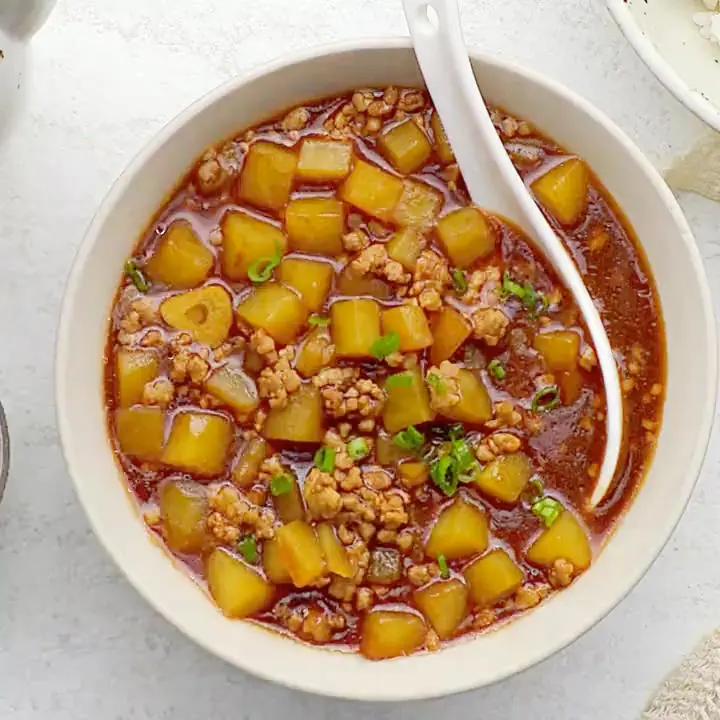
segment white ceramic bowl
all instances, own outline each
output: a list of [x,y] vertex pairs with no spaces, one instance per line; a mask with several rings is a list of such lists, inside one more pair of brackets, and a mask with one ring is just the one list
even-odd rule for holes
[[501,629],[437,652],[373,664],[356,655],[315,649],[245,622],[225,620],[206,596],[147,534],[113,457],[107,437],[102,391],[103,377],[102,357],[111,305],[125,260],[150,218],[204,148],[293,104],[359,86],[422,83],[407,40],[377,40],[321,48],[275,63],[216,90],[171,122],[134,161],[110,191],[88,231],[71,274],[62,313],[57,352],[57,402],[59,426],[67,462],[79,496],[97,536],[132,583],[159,612],[205,648],[248,672],[300,689],[345,698],[395,700],[440,696],[492,683],[520,671],[567,645],[602,618],[637,582],[663,547],[680,517],[698,475],[711,428],[716,386],[716,338],[708,287],[691,233],[672,194],[640,152],[604,115],[566,89],[532,72],[477,53],[472,62],[487,98],[529,119],[570,149],[584,157],[621,204],[644,244],[659,287],[670,350],[666,411],[654,465],[629,512],[590,571],[543,606]]
[[622,31],[635,50],[657,77],[678,100],[710,126],[720,131],[720,45],[708,41],[699,34],[699,29],[692,19],[694,13],[704,11],[706,7],[698,0],[607,0],[607,6]]

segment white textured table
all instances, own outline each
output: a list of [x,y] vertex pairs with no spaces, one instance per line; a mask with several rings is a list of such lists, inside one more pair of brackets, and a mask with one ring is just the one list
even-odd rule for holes
[[[399,0],[64,0],[34,43],[34,75],[29,107],[19,127],[0,154],[0,394],[10,417],[13,459],[10,483],[0,511],[0,718],[18,720],[171,720],[266,718],[409,718],[427,720],[441,716],[490,720],[634,720],[657,682],[720,618],[720,570],[717,525],[720,508],[720,443],[712,445],[699,486],[675,536],[643,582],[606,620],[571,647],[537,667],[496,687],[440,701],[392,706],[367,706],[301,695],[256,680],[205,654],[153,612],[123,579],[93,537],[75,497],[59,449],[53,407],[53,342],[65,277],[89,219],[113,179],[160,126],[193,99],[223,81],[284,52],[320,42],[359,36],[405,33]],[[568,84],[607,111],[659,166],[689,145],[702,129],[657,83],[625,43],[597,0],[464,0],[463,10],[469,42],[531,65]],[[711,280],[720,276],[720,206],[688,195],[681,202],[695,231]]]

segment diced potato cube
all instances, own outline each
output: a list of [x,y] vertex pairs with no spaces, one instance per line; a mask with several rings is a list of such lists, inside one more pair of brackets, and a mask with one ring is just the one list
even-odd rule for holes
[[208,538],[206,530],[206,521],[208,513],[208,503],[204,488],[197,483],[185,480],[171,480],[162,485],[159,495],[159,504],[165,540],[169,548],[174,551],[184,553],[198,553],[203,549]]
[[406,179],[403,184],[403,192],[392,214],[392,220],[398,225],[405,227],[414,227],[423,228],[432,224],[442,208],[443,202],[443,197],[441,193],[432,187],[424,183]]
[[371,348],[374,342],[381,336],[380,327],[380,308],[374,300],[368,299],[354,299],[335,302],[332,306],[330,315],[332,336],[337,357],[372,357]]
[[387,398],[383,410],[383,421],[385,429],[390,433],[395,433],[412,425],[418,425],[435,419],[435,412],[431,409],[428,391],[419,369],[414,368],[406,371],[406,375],[410,376],[412,382],[408,385],[386,387]]
[[411,174],[422,168],[430,157],[432,150],[431,145],[426,135],[414,121],[410,118],[385,131],[378,137],[378,147],[383,155],[393,166],[399,172],[405,174]]
[[341,199],[366,213],[383,221],[388,221],[403,192],[403,183],[401,179],[383,170],[376,166],[361,160],[356,160],[354,168],[340,190]]
[[431,321],[431,329],[433,336],[433,342],[430,352],[430,360],[433,365],[439,365],[442,361],[450,359],[453,355],[463,344],[471,334],[471,325],[459,311],[448,305],[443,305],[442,309],[434,315]]
[[262,328],[278,342],[284,344],[289,344],[295,341],[299,335],[307,319],[309,312],[299,297],[294,291],[279,283],[269,282],[256,287],[248,297],[241,302],[237,309],[237,314],[254,328]]
[[469,565],[464,571],[464,575],[469,586],[472,599],[478,606],[491,606],[511,596],[522,584],[524,580],[524,573],[503,549],[495,549]]
[[232,472],[234,484],[241,488],[248,488],[254,484],[258,476],[260,468],[263,462],[269,454],[269,450],[268,443],[261,437],[254,435],[248,439],[239,456]]
[[375,448],[376,459],[378,464],[386,466],[393,466],[405,459],[415,457],[411,451],[402,449],[393,442],[392,437],[382,431],[379,431],[376,439]]
[[322,551],[326,561],[328,570],[332,573],[341,577],[348,578],[353,577],[354,571],[345,548],[336,535],[333,526],[328,523],[322,523],[317,526],[317,533]]
[[312,527],[302,520],[296,520],[288,524],[281,526],[277,531],[280,555],[295,586],[301,588],[312,584],[321,578],[326,572],[326,565],[320,544]]
[[398,472],[402,485],[407,488],[413,488],[418,487],[426,483],[428,479],[428,466],[423,462],[406,461],[401,463],[398,467]]
[[406,228],[396,232],[388,243],[387,250],[389,257],[393,260],[400,263],[408,271],[414,271],[418,259],[425,245],[423,238],[415,228]]
[[435,582],[415,592],[414,599],[418,607],[428,620],[441,639],[447,639],[453,636],[468,613],[468,589],[464,583],[455,578]]
[[424,349],[432,344],[433,338],[424,310],[418,305],[406,304],[387,309],[382,312],[382,328],[384,335],[394,331],[400,336],[400,345],[399,350],[403,352],[411,352]]
[[164,441],[165,427],[165,413],[160,407],[149,407],[138,406],[118,409],[115,414],[115,426],[119,449],[126,455],[142,460],[158,460],[162,454]]
[[368,296],[380,299],[388,299],[394,296],[394,292],[388,283],[377,277],[366,274],[361,275],[352,270],[352,266],[348,264],[338,276],[337,281],[336,290],[339,295],[348,296]]
[[246,201],[260,208],[271,210],[279,210],[287,204],[290,194],[297,161],[295,152],[285,147],[266,141],[259,141],[252,144],[245,159],[238,187],[238,196],[240,201]]
[[561,223],[565,225],[574,224],[584,212],[589,182],[589,174],[585,163],[577,158],[571,158],[554,167],[531,184],[531,188],[539,202]]
[[185,289],[198,286],[207,278],[214,265],[214,255],[199,239],[188,222],[182,221],[174,221],[158,241],[152,256],[144,265],[143,270],[150,279],[174,289]]
[[335,256],[343,252],[342,238],[345,227],[345,209],[343,203],[333,198],[323,197],[306,197],[292,200],[288,205],[285,217],[290,246],[293,250],[306,253]]
[[440,162],[444,165],[448,165],[455,162],[454,154],[450,145],[445,131],[437,112],[433,111],[431,119],[431,127],[435,142],[435,149]]
[[437,232],[441,243],[452,263],[460,268],[467,268],[478,260],[491,254],[495,247],[495,238],[494,233],[489,223],[481,211],[473,207],[466,207],[454,211],[443,217],[437,222]]
[[457,559],[484,552],[488,545],[488,523],[485,513],[478,507],[465,499],[459,499],[442,511],[432,528],[426,544],[426,552],[429,557],[437,558],[443,554],[447,560]]
[[305,508],[302,494],[298,485],[296,477],[292,474],[292,484],[291,488],[288,492],[272,496],[272,500],[275,511],[282,522],[287,523],[297,520],[301,520],[305,518]]
[[523,492],[532,474],[532,468],[529,458],[523,452],[517,452],[512,454],[500,456],[478,471],[473,478],[473,482],[485,493],[505,503],[515,503]]
[[117,402],[119,407],[129,407],[142,402],[144,388],[147,383],[153,381],[159,374],[159,357],[157,353],[151,350],[133,350],[126,348],[120,348],[116,355],[116,372],[115,377]]
[[248,277],[247,272],[251,265],[257,261],[283,255],[287,248],[287,239],[284,233],[277,227],[269,223],[240,212],[229,212],[222,219],[223,249],[221,257],[222,272],[229,279],[235,281],[246,281]]
[[584,384],[582,373],[577,369],[570,371],[557,373],[557,381],[560,391],[561,400],[564,405],[571,405],[578,400],[582,392]]
[[580,346],[580,336],[574,331],[552,331],[550,332],[536,334],[534,340],[534,347],[542,356],[549,372],[572,371],[577,368],[578,357]]
[[275,585],[291,584],[292,581],[288,571],[281,557],[278,539],[277,538],[265,541],[262,547],[262,558],[263,568],[267,577]]
[[323,306],[330,290],[334,271],[333,267],[329,263],[295,258],[287,258],[279,265],[278,276],[279,281],[297,290],[304,305],[311,311],[316,312]]
[[321,370],[334,364],[335,356],[335,348],[331,339],[329,329],[325,327],[316,327],[306,338],[296,358],[296,371],[304,377],[309,378],[315,375]]
[[301,148],[296,172],[298,177],[307,182],[318,183],[333,183],[344,179],[349,174],[352,155],[352,143],[345,141],[328,140],[310,137],[303,141]]
[[391,585],[398,581],[402,574],[402,559],[399,550],[393,548],[377,547],[372,550],[370,557],[370,564],[366,576],[367,582],[376,585]]
[[319,390],[312,385],[308,384],[302,386],[296,391],[290,395],[287,406],[283,408],[276,407],[270,410],[263,429],[264,436],[271,440],[281,440],[289,442],[322,442],[325,432],[323,420],[323,402]]
[[233,321],[232,303],[227,291],[218,285],[212,285],[169,297],[160,306],[160,312],[163,319],[169,326],[189,333],[196,342],[208,344],[212,348],[219,346],[228,336]]
[[458,374],[460,401],[456,404],[442,409],[441,414],[448,418],[461,422],[480,424],[484,423],[492,418],[493,412],[492,402],[481,378],[473,370],[461,369]]
[[222,612],[230,618],[242,618],[256,615],[271,606],[275,595],[273,586],[262,577],[260,573],[224,548],[215,548],[208,557],[206,565],[206,574],[210,593]]
[[365,657],[375,660],[385,659],[410,654],[422,646],[425,641],[427,630],[424,620],[416,614],[410,611],[392,610],[374,610],[367,614],[363,621],[361,631],[360,651]]
[[571,563],[579,570],[585,570],[590,564],[592,556],[587,534],[575,516],[569,510],[564,510],[552,525],[541,533],[533,542],[527,552],[527,559],[534,564],[543,567],[551,567],[557,559],[563,559]]
[[259,405],[259,399],[255,382],[245,373],[241,370],[226,365],[214,371],[205,383],[205,389],[221,402],[242,414],[249,413]]
[[210,476],[219,474],[224,469],[234,434],[233,424],[225,417],[215,413],[196,411],[187,412],[183,411],[175,415],[166,447],[163,453],[162,462],[167,465],[187,471]]

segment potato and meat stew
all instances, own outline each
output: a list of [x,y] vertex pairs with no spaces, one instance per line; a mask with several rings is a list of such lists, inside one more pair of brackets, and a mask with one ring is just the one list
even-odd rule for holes
[[127,263],[110,322],[106,359],[106,403],[112,444],[148,527],[203,585],[225,616],[252,619],[311,643],[344,647],[376,660],[435,648],[460,635],[481,630],[534,606],[585,571],[642,478],[653,451],[663,400],[664,341],[658,300],[647,264],[619,210],[581,158],[569,154],[525,121],[493,109],[495,126],[520,173],[577,263],[602,313],[621,369],[627,424],[623,459],[608,501],[592,513],[587,505],[605,446],[604,391],[594,351],[576,306],[548,264],[516,227],[471,205],[439,119],[423,90],[389,88],[354,92],[304,105],[208,150],[162,208]]

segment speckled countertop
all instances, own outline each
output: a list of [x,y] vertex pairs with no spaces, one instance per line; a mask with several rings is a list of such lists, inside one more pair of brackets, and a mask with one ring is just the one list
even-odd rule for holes
[[[193,99],[232,76],[288,51],[320,42],[360,36],[403,34],[404,24],[399,0],[63,0],[34,43],[30,101],[17,130],[0,152],[0,394],[8,412],[13,443],[12,474],[0,512],[0,718],[18,720],[171,720],[267,718],[358,720],[362,718],[430,720],[442,715],[485,720],[635,720],[653,688],[702,634],[720,622],[720,565],[717,561],[717,519],[720,513],[720,442],[713,441],[700,483],[679,529],[643,582],[605,621],[565,651],[529,671],[495,687],[441,701],[390,706],[362,705],[307,696],[260,682],[207,655],[152,611],[118,572],[94,538],[72,490],[59,447],[53,408],[53,342],[65,278],[89,218],[110,184],[138,149],[169,119]],[[703,128],[662,89],[622,39],[599,1],[561,2],[554,0],[463,0],[467,38],[475,45],[534,66],[572,87],[604,109],[660,167],[698,138]],[[694,230],[711,280],[720,277],[720,207],[693,195],[680,200]]]

